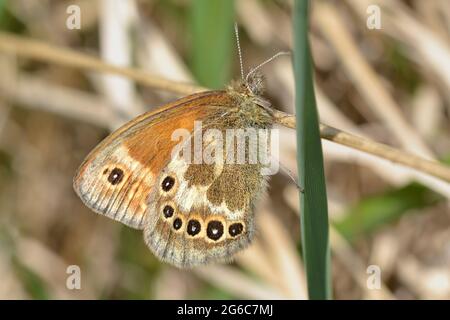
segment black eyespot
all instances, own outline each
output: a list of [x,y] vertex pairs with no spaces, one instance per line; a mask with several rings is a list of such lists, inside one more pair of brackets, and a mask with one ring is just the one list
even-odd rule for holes
[[207,236],[211,239],[216,241],[222,237],[224,229],[222,222],[213,220],[208,223],[207,230]]
[[189,221],[187,227],[187,233],[192,236],[194,236],[198,234],[201,230],[201,226],[200,222],[194,219],[193,219]]
[[169,176],[167,176],[167,177],[163,179],[161,186],[164,191],[169,192],[167,191],[171,190],[175,183],[175,179],[173,177]]
[[242,233],[244,228],[242,223],[234,223],[232,224],[231,224],[228,231],[231,236],[234,237],[235,237]]
[[174,210],[175,209],[171,206],[170,205],[166,205],[163,209],[163,214],[165,218],[169,218],[173,216]]
[[124,174],[122,170],[118,168],[114,168],[111,172],[108,177],[108,181],[113,185],[115,185],[121,182],[124,176]]
[[179,230],[182,226],[182,220],[180,218],[176,218],[173,222],[173,226],[175,230]]

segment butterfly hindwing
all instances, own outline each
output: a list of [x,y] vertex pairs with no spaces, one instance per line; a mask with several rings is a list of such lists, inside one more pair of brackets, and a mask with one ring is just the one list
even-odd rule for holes
[[[224,157],[219,158],[214,164],[192,164],[179,154],[168,163],[162,171],[148,200],[148,213],[144,231],[144,237],[147,244],[157,257],[176,266],[185,268],[214,262],[230,260],[234,254],[247,246],[253,238],[255,233],[254,204],[266,188],[266,177],[261,174],[261,167],[257,164],[228,164],[223,161]],[[204,148],[215,141],[204,142]],[[215,125],[220,127],[220,123],[215,122]]]
[[[190,267],[211,262],[228,260],[238,251],[247,246],[253,238],[255,229],[253,205],[248,197],[244,201],[249,201],[249,206],[245,208],[237,215],[233,212],[228,213],[219,206],[215,206],[207,199],[207,191],[200,187],[194,191],[183,190],[183,184],[177,181],[174,186],[174,194],[170,195],[163,192],[156,192],[150,200],[149,215],[147,216],[148,222],[145,226],[144,237],[147,244],[154,253],[162,260],[180,267]],[[186,198],[186,203],[173,200],[187,193],[195,194],[197,199],[195,203]],[[176,173],[168,171],[160,178],[173,177]],[[215,181],[219,181],[225,177],[219,176]]]

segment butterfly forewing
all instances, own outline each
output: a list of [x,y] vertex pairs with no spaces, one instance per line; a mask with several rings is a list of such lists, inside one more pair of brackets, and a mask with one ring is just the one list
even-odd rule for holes
[[174,130],[184,128],[191,131],[195,120],[200,120],[216,109],[212,106],[208,107],[215,96],[221,96],[221,92],[206,92],[183,98],[152,112],[147,113],[131,121],[114,132],[98,145],[87,157],[78,170],[74,178],[74,189],[86,205],[94,211],[121,222],[133,228],[142,229],[147,209],[147,204],[146,200],[155,182],[155,178],[170,160],[171,151],[178,141],[171,141],[171,135]]

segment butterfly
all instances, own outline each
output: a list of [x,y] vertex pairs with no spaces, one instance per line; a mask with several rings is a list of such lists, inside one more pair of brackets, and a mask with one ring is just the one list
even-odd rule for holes
[[[262,77],[253,68],[242,81],[234,82],[225,90],[201,92],[187,96],[133,119],[111,134],[91,151],[79,168],[73,180],[74,189],[86,206],[98,213],[118,221],[132,228],[143,230],[145,243],[160,260],[181,268],[189,268],[210,263],[229,261],[235,254],[249,245],[255,235],[255,205],[267,188],[267,176],[262,173],[262,163],[229,163],[223,160],[229,155],[229,148],[215,153],[217,162],[211,163],[198,163],[186,160],[186,154],[175,147],[195,144],[195,123],[202,122],[201,132],[212,129],[222,134],[228,130],[248,128],[267,130],[272,128],[274,120],[269,103],[261,97],[263,85]],[[214,135],[200,142],[202,149],[218,145],[221,141]],[[191,134],[181,144],[173,138],[173,132],[182,129]],[[245,146],[245,151],[250,152],[249,146]]]

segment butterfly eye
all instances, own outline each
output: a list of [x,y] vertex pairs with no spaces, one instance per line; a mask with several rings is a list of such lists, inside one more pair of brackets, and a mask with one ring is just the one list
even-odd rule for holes
[[111,172],[108,177],[108,181],[113,185],[117,185],[118,184],[123,180],[124,174],[123,170],[122,170],[118,168],[114,168]]
[[208,223],[206,232],[209,239],[216,241],[220,239],[222,237],[224,229],[222,222],[214,220]]
[[173,223],[173,226],[175,230],[179,230],[182,227],[183,223],[181,219],[180,218],[176,218]]
[[189,221],[187,227],[187,232],[189,235],[194,236],[198,234],[201,230],[201,225],[199,221],[197,220],[193,219]]
[[161,187],[163,190],[163,191],[167,192],[171,190],[175,184],[175,179],[173,177],[169,176],[168,176],[164,178],[162,182]]
[[165,205],[163,209],[163,213],[164,217],[168,219],[168,218],[172,217],[174,213],[174,209],[173,207],[169,205]]
[[230,236],[235,237],[242,233],[244,228],[242,223],[234,223],[230,225],[228,231],[230,235]]

